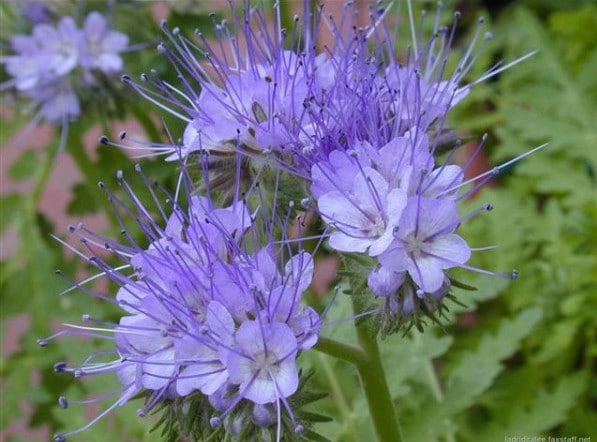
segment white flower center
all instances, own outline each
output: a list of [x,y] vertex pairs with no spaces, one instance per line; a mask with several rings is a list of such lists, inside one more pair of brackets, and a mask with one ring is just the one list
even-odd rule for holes
[[404,240],[406,247],[406,252],[414,258],[419,258],[423,255],[424,251],[423,249],[425,244],[423,240],[419,237],[417,237],[414,233],[410,233]]

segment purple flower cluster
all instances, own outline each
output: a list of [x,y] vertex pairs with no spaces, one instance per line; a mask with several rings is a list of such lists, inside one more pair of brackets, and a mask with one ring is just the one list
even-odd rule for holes
[[[351,30],[344,46],[332,53],[332,65],[346,66],[336,70],[333,85],[311,116],[317,127],[311,145],[296,152],[297,164],[309,165],[310,198],[329,229],[329,246],[339,252],[365,254],[373,261],[367,280],[370,291],[386,300],[386,313],[400,322],[402,318],[434,313],[450,290],[452,282],[446,271],[455,267],[490,273],[467,265],[473,249],[455,231],[465,220],[478,213],[492,209],[488,203],[466,217],[459,215],[458,202],[487,181],[500,167],[465,181],[465,173],[484,143],[485,137],[472,158],[463,166],[450,162],[460,144],[446,124],[449,111],[463,99],[474,85],[512,65],[496,67],[468,85],[460,85],[474,63],[478,43],[492,37],[488,33],[481,39],[481,20],[470,46],[451,74],[445,74],[455,28],[440,27],[438,9],[432,38],[418,49],[416,39],[406,61],[400,63],[394,56],[398,51],[393,45],[388,26],[384,25],[385,9],[371,14],[371,27]],[[342,29],[331,26],[335,36],[343,35]],[[443,162],[438,162],[436,157],[447,152]],[[499,275],[515,278],[516,272]]]
[[[462,82],[473,65],[480,47],[491,35],[482,35],[482,19],[467,51],[448,75],[446,70],[458,15],[452,28],[440,27],[438,7],[432,38],[423,44],[413,39],[413,49],[402,62],[394,55],[401,51],[393,45],[389,9],[370,8],[369,26],[357,27],[355,10],[348,4],[338,24],[320,10],[312,14],[307,1],[303,15],[288,32],[278,23],[273,32],[267,28],[263,10],[246,8],[241,16],[234,15],[235,35],[226,22],[215,23],[219,44],[211,43],[197,30],[200,47],[163,23],[169,44],[161,43],[158,49],[172,62],[183,80],[179,88],[153,75],[142,75],[140,84],[127,77],[125,81],[146,98],[187,123],[179,145],[143,145],[172,159],[207,152],[213,159],[241,155],[260,167],[274,163],[310,183],[310,191],[305,188],[305,202],[320,214],[328,227],[330,247],[343,253],[365,253],[375,260],[367,282],[373,293],[386,298],[392,315],[409,316],[425,302],[436,305],[448,292],[451,282],[445,270],[465,266],[471,255],[471,248],[455,231],[464,219],[458,213],[457,202],[468,194],[458,191],[470,184],[477,187],[487,180],[486,174],[464,182],[466,167],[450,163],[451,155],[441,164],[436,159],[440,150],[455,151],[460,144],[445,123],[450,109],[466,97],[471,87],[522,60],[493,68],[469,85]],[[323,23],[334,38],[334,46],[319,52],[315,40]]]
[[[81,366],[75,367],[59,364],[56,371],[73,373],[77,377],[113,372],[122,382],[119,398],[110,409],[124,403],[139,392],[149,392],[146,406],[137,412],[142,415],[164,400],[187,397],[197,392],[203,393],[217,412],[209,421],[213,427],[229,422],[231,413],[237,426],[239,417],[234,411],[249,404],[248,420],[258,426],[270,426],[277,422],[282,411],[289,416],[297,432],[303,428],[295,420],[288,398],[298,390],[299,376],[296,359],[300,351],[310,349],[317,341],[321,318],[311,307],[301,307],[301,297],[311,282],[314,265],[312,256],[306,252],[299,252],[286,259],[271,239],[263,244],[262,219],[258,210],[252,214],[244,201],[236,200],[228,207],[218,208],[210,198],[195,195],[188,198],[186,210],[175,204],[163,228],[149,218],[148,211],[134,194],[129,193],[141,227],[150,241],[148,248],[139,247],[127,233],[130,243],[122,244],[90,232],[82,225],[70,229],[86,247],[86,258],[120,286],[114,302],[126,312],[116,325],[84,315],[85,325],[67,329],[65,333],[100,337],[115,341],[114,359],[108,362],[97,361],[104,351],[91,356]],[[124,265],[116,269],[101,258],[102,251],[107,249],[122,260]],[[59,441],[86,428],[55,436]],[[110,197],[118,207],[124,204],[110,193]],[[120,173],[122,186],[130,189]],[[61,404],[67,407],[68,401],[61,397]]]
[[[128,47],[128,36],[110,28],[105,17],[95,10],[87,15],[82,28],[78,28],[73,17],[62,17],[55,26],[45,21],[35,24],[30,35],[15,35],[11,37],[11,45],[14,55],[4,56],[1,60],[12,79],[3,84],[3,88],[12,87],[29,98],[39,106],[38,118],[42,118],[53,124],[63,124],[77,117],[81,111],[80,104],[76,89],[78,85],[88,86],[94,83],[94,70],[109,74],[118,73],[122,68],[122,60],[119,54]],[[80,74],[80,81],[76,81],[75,74],[78,70]]]
[[[309,145],[316,129],[309,107],[309,102],[318,97],[325,100],[335,78],[337,68],[326,53],[315,54],[314,46],[319,16],[312,18],[309,2],[304,2],[304,23],[297,16],[292,36],[277,23],[274,32],[268,29],[266,13],[263,9],[245,6],[241,15],[233,15],[233,25],[237,30],[236,36],[227,22],[213,23],[220,43],[211,42],[197,29],[196,36],[202,43],[201,49],[181,34],[178,28],[170,30],[166,22],[161,25],[169,41],[159,44],[158,50],[168,58],[184,80],[180,87],[168,83],[154,74],[143,74],[139,84],[127,76],[123,80],[147,99],[186,123],[184,133],[178,145],[161,145],[148,147],[172,160],[199,152],[209,151],[213,157],[235,156],[240,152],[258,162],[271,153],[279,156],[290,155],[287,166],[295,168],[296,156],[293,151]],[[310,50],[301,53],[295,50],[298,42]]]
[[380,263],[370,272],[368,284],[372,291],[379,296],[394,296],[407,279],[415,284],[420,297],[443,290],[445,295],[446,277],[443,270],[465,264],[470,256],[470,249],[464,240],[454,232],[462,220],[458,213],[454,192],[462,182],[463,172],[458,165],[436,166],[427,136],[415,129],[393,139],[381,147],[375,147],[365,140],[357,144],[350,151],[336,150],[331,152],[327,161],[317,162],[312,168],[312,194],[317,203],[318,211],[331,229],[329,245],[340,252],[364,253],[377,258]]
[[[111,201],[135,219],[149,245],[141,247],[122,227],[129,244],[121,244],[80,227],[73,229],[88,250],[79,253],[120,286],[115,300],[90,291],[92,295],[115,302],[127,313],[114,325],[86,316],[84,321],[98,326],[72,327],[66,332],[113,339],[114,360],[98,363],[95,353],[78,368],[59,363],[55,369],[79,376],[116,372],[122,383],[120,397],[108,411],[141,392],[149,392],[142,415],[164,401],[203,395],[216,412],[209,420],[213,428],[223,424],[231,431],[247,422],[260,428],[276,425],[276,440],[282,438],[282,411],[298,434],[304,429],[295,419],[289,399],[299,389],[298,353],[316,345],[322,316],[300,304],[313,276],[313,256],[293,244],[308,240],[300,235],[291,244],[286,235],[289,217],[280,201],[287,194],[298,195],[307,209],[319,213],[326,229],[307,239],[328,239],[329,247],[349,257],[356,254],[368,256],[367,284],[372,293],[386,300],[381,312],[394,323],[437,310],[453,285],[447,270],[459,267],[485,272],[466,265],[473,250],[456,232],[460,224],[474,214],[491,209],[489,204],[464,217],[458,214],[458,202],[501,168],[464,180],[468,165],[451,164],[452,154],[459,145],[446,126],[447,114],[475,84],[514,64],[494,68],[469,85],[461,85],[475,60],[481,26],[477,30],[470,47],[449,76],[445,73],[455,28],[440,28],[438,10],[432,39],[420,47],[415,39],[412,50],[399,63],[387,9],[371,8],[369,26],[359,28],[355,11],[347,4],[339,24],[305,1],[303,14],[289,31],[281,27],[279,2],[273,31],[268,27],[265,10],[244,4],[243,13],[233,15],[234,33],[227,22],[215,23],[216,43],[196,32],[200,45],[162,23],[168,42],[160,43],[157,49],[171,61],[181,84],[170,84],[155,73],[141,75],[140,83],[124,75],[123,80],[145,98],[184,122],[185,128],[176,144],[117,144],[103,137],[101,142],[125,148],[153,150],[182,165],[181,187],[189,195],[181,206],[173,202],[170,214],[158,204],[165,226],[157,223],[120,175],[121,184],[130,197],[132,209],[110,193]],[[86,69],[119,70],[117,53],[127,42],[102,25],[79,34],[88,47],[53,53],[65,75],[78,63]],[[273,175],[273,189],[264,189],[253,180],[245,190],[239,179],[247,165],[261,178]],[[210,181],[212,168],[223,166],[234,181],[225,191],[225,198],[215,192],[227,183]],[[38,85],[44,76],[34,65],[27,75],[14,76],[18,87]],[[323,24],[332,35],[335,44],[319,52],[316,39]],[[189,176],[197,157],[204,182],[198,187]],[[106,248],[124,263],[116,269],[101,257]],[[295,179],[292,190],[280,185],[287,173]],[[35,36],[16,39],[40,49]],[[447,142],[449,152],[443,162],[437,159]],[[90,426],[85,427],[55,438],[61,440]],[[62,27],[75,28],[66,18]]]
[[[454,29],[439,27],[439,9],[432,38],[419,49],[413,40],[414,49],[402,64],[393,55],[398,51],[392,44],[388,27],[382,23],[386,10],[377,11],[369,28],[352,29],[348,55],[340,50],[335,56],[345,68],[336,70],[333,85],[317,110],[317,137],[312,137],[312,145],[296,153],[300,163],[310,165],[311,199],[328,227],[330,247],[340,252],[366,254],[373,260],[366,284],[375,295],[386,298],[386,315],[399,319],[415,316],[420,312],[432,315],[451,288],[451,280],[445,271],[457,267],[486,272],[466,265],[473,250],[455,230],[472,214],[492,209],[489,204],[464,217],[459,215],[458,202],[480,186],[491,174],[484,174],[465,181],[465,172],[473,159],[462,167],[450,161],[460,144],[446,125],[448,112],[465,97],[473,85],[504,69],[494,68],[471,84],[460,86],[475,60],[474,54],[480,35],[480,25],[469,48],[450,75],[446,71]],[[448,157],[439,163],[436,159],[448,143]],[[342,36],[342,30],[332,26],[335,36]],[[487,33],[483,40],[492,37]]]
[[272,248],[268,246],[252,254],[244,250],[238,244],[252,224],[251,216],[243,203],[220,209],[211,207],[210,201],[202,197],[192,197],[188,215],[177,211],[168,220],[163,237],[151,243],[148,249],[134,254],[129,261],[138,277],[126,283],[117,293],[117,300],[131,316],[124,316],[116,330],[116,341],[119,352],[125,359],[135,359],[135,368],[141,363],[141,369],[130,373],[130,383],[159,393],[173,387],[179,396],[186,396],[196,389],[209,396],[212,406],[226,414],[243,398],[260,405],[277,403],[294,393],[298,385],[298,374],[295,362],[298,350],[310,348],[317,340],[318,315],[311,309],[299,310],[299,302],[303,292],[311,282],[313,264],[311,256],[305,253],[293,257],[287,262],[283,273],[278,270]]

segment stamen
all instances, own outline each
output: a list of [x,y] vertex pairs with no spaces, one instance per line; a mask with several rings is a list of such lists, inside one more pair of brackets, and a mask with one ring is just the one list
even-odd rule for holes
[[497,175],[500,171],[515,163],[540,150],[544,148],[551,143],[544,143],[506,162],[495,167],[488,171],[478,175],[477,176],[457,185],[450,188],[438,194],[438,196],[442,196],[450,193],[462,187],[472,183],[488,176],[493,176]]
[[480,207],[474,210],[461,218],[461,223],[463,223],[468,220],[472,218],[480,213],[492,211],[494,206],[489,203],[485,203]]

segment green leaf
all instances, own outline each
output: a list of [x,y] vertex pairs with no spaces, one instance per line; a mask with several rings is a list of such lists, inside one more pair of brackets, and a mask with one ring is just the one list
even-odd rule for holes
[[11,193],[11,194],[0,197],[0,233],[3,233],[7,227],[11,224],[18,215],[22,208],[21,208],[25,201],[22,196],[16,193]]
[[421,412],[408,417],[405,421],[404,431],[406,440],[421,440],[430,441],[435,440],[441,435],[453,432],[451,417],[473,405],[478,397],[489,388],[496,377],[503,369],[502,361],[513,354],[518,348],[520,341],[531,333],[536,323],[540,320],[542,313],[540,309],[529,309],[521,313],[511,320],[502,320],[495,334],[486,332],[480,338],[476,349],[471,350],[467,349],[463,350],[460,355],[451,365],[445,383],[445,389],[442,398],[434,403],[428,403]]
[[412,382],[418,382],[434,387],[429,370],[434,370],[432,361],[445,353],[453,343],[452,336],[436,336],[433,329],[423,332],[413,331],[411,335],[405,338],[391,337],[380,342],[380,350],[382,354],[382,359],[386,374],[389,380],[392,397],[397,398],[402,398],[408,395],[412,390]]
[[40,166],[38,153],[32,149],[24,151],[11,165],[9,171],[9,176],[16,181],[22,181],[35,176]]
[[502,369],[501,361],[516,351],[521,340],[533,331],[535,324],[542,318],[542,311],[538,309],[530,309],[522,312],[512,320],[502,320],[495,334],[486,333],[480,338],[476,351],[465,351],[458,363],[451,372],[446,383],[446,402],[450,403],[451,408],[461,409],[471,404],[474,397],[486,390],[496,376]]
[[[500,160],[520,154],[531,147],[549,141],[550,146],[523,162],[517,168],[517,174],[531,180],[525,187],[544,194],[561,196],[572,199],[565,201],[567,208],[576,205],[580,196],[584,197],[597,189],[591,170],[597,170],[597,126],[594,121],[597,110],[597,76],[593,75],[597,67],[597,50],[594,46],[578,55],[575,69],[567,60],[571,46],[577,44],[576,33],[562,32],[562,15],[554,15],[552,20],[559,24],[555,27],[560,30],[557,36],[544,27],[537,17],[523,7],[514,8],[501,22],[503,27],[496,32],[505,46],[506,58],[512,58],[533,50],[540,49],[532,58],[504,73],[499,85],[501,93],[497,109],[503,118],[503,123],[496,131],[502,145],[496,151],[495,159]],[[581,11],[566,17],[565,21],[578,27],[575,17],[585,17],[588,13]],[[594,28],[588,32],[595,33]]]
[[[475,440],[502,440],[505,435],[539,435],[553,427],[564,422],[571,407],[578,401],[579,397],[587,385],[587,376],[582,372],[560,380],[554,387],[549,389],[541,386],[538,390],[530,394],[522,389],[524,396],[520,397],[511,397],[508,406],[501,410],[500,414],[495,416],[484,429],[475,434]],[[526,403],[530,397],[530,403]]]
[[597,6],[594,4],[588,4],[583,7],[572,11],[553,12],[548,19],[549,26],[551,31],[568,43],[565,55],[567,63],[571,63],[577,71],[587,53],[589,53],[597,40]]
[[92,192],[98,192],[97,187],[90,188],[89,184],[79,183],[72,188],[73,196],[67,208],[68,213],[74,215],[83,215],[97,212],[99,209],[96,199],[96,195],[93,195]]

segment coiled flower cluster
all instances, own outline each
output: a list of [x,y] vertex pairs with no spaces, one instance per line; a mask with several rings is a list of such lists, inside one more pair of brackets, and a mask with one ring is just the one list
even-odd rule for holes
[[[251,212],[244,200],[236,199],[227,207],[217,207],[211,198],[190,193],[184,207],[174,203],[163,227],[154,221],[119,171],[117,178],[128,194],[128,202],[122,201],[101,184],[117,210],[124,209],[135,218],[150,244],[146,247],[138,246],[123,223],[123,233],[129,242],[120,243],[92,232],[83,225],[70,227],[70,232],[79,237],[85,251],[73,249],[120,286],[114,300],[86,289],[93,296],[112,301],[124,311],[119,323],[110,323],[84,314],[82,326],[72,325],[51,338],[66,334],[98,337],[114,342],[113,359],[105,363],[106,350],[93,354],[81,365],[72,367],[62,363],[56,365],[56,371],[72,373],[76,378],[114,372],[123,386],[113,393],[121,396],[104,414],[141,392],[147,393],[146,405],[137,412],[143,417],[156,406],[174,398],[186,398],[202,392],[216,412],[209,420],[214,429],[221,424],[243,426],[251,424],[268,427],[279,421],[282,410],[289,416],[297,433],[303,428],[295,419],[288,398],[297,391],[300,382],[296,359],[301,351],[310,349],[316,343],[321,322],[320,315],[310,307],[302,307],[301,300],[312,279],[314,264],[312,255],[303,251],[290,255],[288,250],[280,250],[273,238],[273,224],[265,222],[261,209]],[[115,268],[104,259],[106,249],[123,262]],[[70,433],[56,435],[55,440],[65,440],[67,436],[80,432],[90,425]],[[66,408],[70,401],[61,397],[60,404]],[[45,347],[51,339],[43,339],[38,342]],[[184,182],[192,189],[187,177]]]

